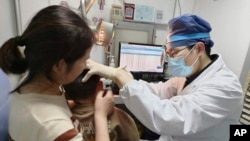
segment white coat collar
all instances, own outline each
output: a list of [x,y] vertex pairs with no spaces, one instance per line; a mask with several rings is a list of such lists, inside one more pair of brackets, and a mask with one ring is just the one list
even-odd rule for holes
[[192,89],[196,87],[200,84],[204,83],[207,79],[211,78],[216,72],[222,68],[225,64],[220,54],[216,54],[218,55],[218,58],[207,68],[196,78],[187,86],[185,87],[181,93],[185,92],[186,94],[187,90]]

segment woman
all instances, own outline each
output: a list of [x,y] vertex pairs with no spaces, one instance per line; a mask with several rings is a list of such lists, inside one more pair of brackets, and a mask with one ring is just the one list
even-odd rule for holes
[[[32,19],[30,23],[22,35],[10,39],[4,43],[0,50],[0,63],[2,68],[5,72],[19,74],[23,73],[27,70],[27,76],[13,92],[10,112],[9,131],[12,140],[19,141],[50,141],[55,140],[66,141],[70,140],[77,141],[83,141],[82,135],[77,130],[77,122],[73,119],[61,86],[71,82],[79,76],[86,67],[85,63],[89,56],[94,39],[94,35],[85,21],[80,18],[77,14],[67,8],[60,6],[50,6],[38,12]],[[96,135],[96,140],[99,141],[109,140],[107,125],[107,114],[112,111],[113,101],[111,91],[104,96],[101,90],[96,99],[99,102],[95,105]],[[25,46],[24,53],[24,58],[17,46]],[[105,102],[108,106],[102,106]]]

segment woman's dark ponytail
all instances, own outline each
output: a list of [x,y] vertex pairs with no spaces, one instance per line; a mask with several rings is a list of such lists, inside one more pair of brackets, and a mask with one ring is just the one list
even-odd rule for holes
[[24,57],[23,56],[18,47],[19,46],[24,46],[25,44],[22,39],[21,36],[16,36],[18,37],[12,38],[10,39],[3,44],[0,49],[0,66],[2,70],[6,73],[20,74],[24,73],[27,69],[27,64]]

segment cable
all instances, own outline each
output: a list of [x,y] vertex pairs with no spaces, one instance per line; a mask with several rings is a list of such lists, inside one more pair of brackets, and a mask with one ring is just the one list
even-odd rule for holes
[[177,0],[179,7],[179,15],[183,14],[182,13],[181,8],[180,0]]
[[119,0],[119,1],[123,6],[125,4],[125,0]]
[[172,18],[176,17],[175,16],[175,14],[176,8],[177,0],[175,0],[173,12]]

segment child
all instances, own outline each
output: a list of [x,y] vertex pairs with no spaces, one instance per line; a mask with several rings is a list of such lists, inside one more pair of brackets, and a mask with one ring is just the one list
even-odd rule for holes
[[[95,98],[98,91],[102,89],[102,82],[100,81],[100,77],[96,75],[93,75],[88,81],[83,83],[81,80],[85,75],[88,71],[89,70],[84,70],[82,74],[73,82],[64,86],[64,88],[69,99],[73,100],[75,104],[72,108],[72,112],[75,117],[79,120],[80,124],[80,131],[82,132],[84,140],[87,141],[94,141],[95,139],[94,117],[94,108]],[[139,141],[139,136],[137,128],[135,123],[133,119],[126,113],[120,109],[114,107],[114,111],[108,115],[108,127],[110,139],[112,141]]]

